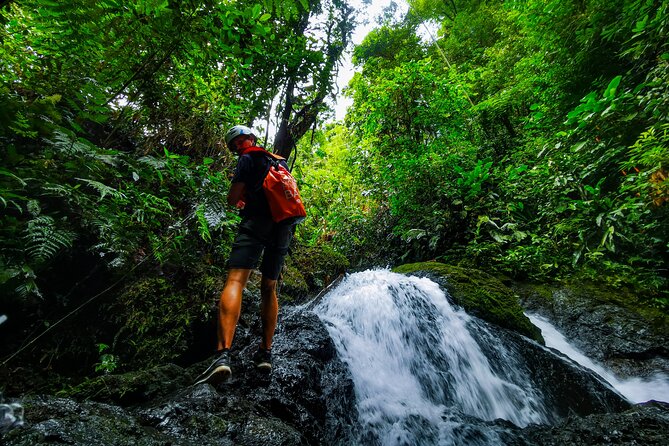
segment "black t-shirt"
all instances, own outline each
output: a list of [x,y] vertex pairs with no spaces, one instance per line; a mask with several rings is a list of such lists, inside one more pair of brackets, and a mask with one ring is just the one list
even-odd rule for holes
[[[232,183],[237,183],[241,182],[245,184],[245,207],[240,211],[240,215],[244,217],[271,217],[269,206],[262,188],[263,181],[269,169],[270,164],[267,155],[258,152],[241,155],[239,158],[233,176]],[[288,168],[287,164],[283,161],[279,162],[286,168]]]

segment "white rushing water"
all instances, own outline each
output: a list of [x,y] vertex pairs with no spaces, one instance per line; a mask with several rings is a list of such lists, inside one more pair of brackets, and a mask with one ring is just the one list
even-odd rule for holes
[[[520,359],[514,357],[495,341],[495,336],[462,311],[453,308],[437,284],[425,278],[409,277],[384,270],[374,270],[349,275],[339,285],[324,296],[314,310],[326,324],[341,358],[348,366],[353,377],[360,420],[364,432],[371,433],[371,437],[360,442],[365,444],[378,443],[385,445],[441,444],[461,444],[456,435],[466,427],[459,421],[468,415],[484,420],[505,419],[519,426],[546,422],[548,417],[538,390],[532,388],[529,377]],[[486,348],[497,358],[493,367],[470,332],[478,329],[479,337],[492,340]],[[495,431],[477,433],[481,442],[467,440],[467,444],[499,444]]]
[[579,364],[595,372],[631,402],[636,403],[644,402],[652,399],[662,401],[669,402],[669,374],[659,372],[649,378],[632,378],[624,379],[616,377],[611,371],[587,357],[575,347],[544,317],[534,314],[526,314],[530,321],[540,329],[544,338],[547,347],[554,348]]

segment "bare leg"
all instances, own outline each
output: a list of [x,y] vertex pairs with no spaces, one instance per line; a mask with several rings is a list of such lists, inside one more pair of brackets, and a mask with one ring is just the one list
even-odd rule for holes
[[252,270],[248,269],[230,269],[224,290],[221,294],[219,304],[218,345],[218,350],[227,349],[231,347],[237,324],[240,316],[243,290],[248,280]]
[[260,309],[263,334],[260,347],[266,350],[271,349],[274,334],[277,323],[278,313],[278,302],[276,290],[277,280],[268,279],[263,277],[261,281],[261,305]]

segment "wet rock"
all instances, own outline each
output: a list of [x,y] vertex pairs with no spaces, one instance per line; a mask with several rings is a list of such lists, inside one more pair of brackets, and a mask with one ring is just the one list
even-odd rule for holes
[[184,369],[173,364],[167,364],[146,370],[131,372],[120,375],[106,375],[86,381],[68,391],[66,395],[79,399],[93,400],[106,403],[127,406],[141,404],[170,394],[190,384],[189,376],[184,373]]
[[513,349],[525,359],[523,366],[527,369],[532,380],[542,391],[545,406],[552,408],[551,421],[556,422],[573,415],[584,416],[596,413],[606,413],[617,412],[628,409],[630,405],[627,400],[593,372],[588,369],[584,368],[557,352],[529,340],[510,331],[498,331],[499,338],[508,348]]
[[[524,429],[522,433],[525,441],[538,446],[552,446],[575,445],[589,446],[612,445],[625,445],[664,446],[669,444],[669,403],[649,402],[634,406],[630,409],[620,413],[612,414],[597,414],[584,417],[571,417],[560,424],[551,427],[543,426],[531,426]],[[520,445],[522,443],[509,443],[510,446]]]
[[156,432],[147,431],[128,413],[120,407],[89,401],[79,402],[69,399],[50,396],[28,397],[23,401],[26,415],[26,424],[21,428],[13,430],[2,439],[7,446],[37,446],[51,444],[92,445],[128,445],[132,444],[153,445],[164,445],[169,439]]
[[523,305],[529,310],[547,317],[576,346],[588,356],[604,364],[621,377],[646,376],[660,370],[669,370],[669,316],[651,308],[647,308],[634,296],[619,290],[610,290],[590,284],[576,284],[555,286],[519,284],[514,286],[514,290],[520,294]]
[[394,272],[415,275],[421,277],[427,277],[434,281],[447,290],[454,303],[462,307],[470,314],[497,325],[501,327],[511,329],[539,342],[544,343],[540,330],[532,324],[524,314],[516,294],[499,280],[482,271],[471,268],[463,268],[436,262],[424,262],[402,265],[393,269]]
[[282,313],[273,348],[273,371],[269,374],[257,372],[250,358],[257,348],[256,321],[252,313],[246,312],[247,320],[235,340],[231,379],[216,386],[205,384],[192,386],[193,379],[209,364],[210,358],[185,369],[171,364],[144,371],[94,379],[75,388],[68,398],[46,396],[25,398],[26,425],[9,433],[3,440],[9,446],[63,443],[77,445],[278,445],[347,445],[357,424],[353,387],[348,370],[342,364],[322,322],[310,311],[284,309]]
[[[7,446],[61,444],[84,445],[199,445],[334,445],[367,444],[358,424],[354,389],[350,374],[341,361],[323,323],[306,308],[282,308],[274,348],[272,374],[259,373],[253,366],[251,357],[257,347],[260,327],[256,302],[246,294],[243,319],[235,339],[231,379],[216,386],[206,384],[192,386],[193,379],[211,362],[209,358],[185,368],[170,364],[143,371],[94,379],[76,387],[65,399],[53,396],[27,397],[20,401],[25,407],[26,424],[6,434],[2,440]],[[547,406],[554,407],[553,426],[532,426],[522,429],[502,420],[488,421],[462,416],[463,423],[453,434],[457,444],[470,445],[504,444],[518,446],[577,444],[592,445],[627,444],[667,444],[667,405],[656,403],[630,407],[621,397],[589,372],[525,337],[509,330],[497,330],[491,342],[503,342],[523,355],[528,372],[543,388]]]
[[20,427],[24,424],[24,410],[21,404],[13,401],[5,401],[1,392],[0,394],[0,436],[15,428]]

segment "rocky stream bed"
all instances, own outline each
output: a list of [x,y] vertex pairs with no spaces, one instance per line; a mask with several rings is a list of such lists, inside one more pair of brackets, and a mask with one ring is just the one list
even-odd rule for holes
[[[24,425],[5,432],[1,440],[6,446],[63,445],[330,445],[375,444],[362,434],[357,412],[355,387],[349,371],[341,360],[324,324],[307,306],[282,308],[274,348],[274,367],[270,375],[258,373],[252,366],[250,358],[257,342],[257,311],[253,304],[246,304],[243,317],[249,322],[238,331],[235,341],[233,377],[227,382],[214,386],[207,384],[192,386],[193,379],[208,365],[209,359],[186,367],[168,364],[153,369],[86,380],[77,387],[56,395],[27,395],[7,401],[20,404],[24,411]],[[535,381],[542,383],[555,408],[556,422],[551,425],[530,425],[522,428],[503,420],[484,421],[473,417],[466,418],[471,427],[495,429],[504,444],[518,446],[549,445],[663,445],[669,444],[669,404],[655,401],[632,405],[589,371],[560,358],[529,337],[527,328],[499,327],[497,316],[486,317],[486,311],[474,310],[482,319],[492,321],[500,338],[522,351]],[[666,327],[657,321],[656,326],[639,316],[639,326],[615,308],[584,307],[589,300],[586,292],[581,289],[581,300],[564,303],[576,294],[562,289],[541,293],[527,287],[517,287],[513,290],[491,278],[487,278],[496,291],[519,297],[524,305],[549,316],[568,333],[576,334],[583,348],[629,374],[667,365]],[[439,278],[441,285],[450,288],[451,296],[461,296],[466,282],[445,271],[413,266],[410,272]],[[483,444],[473,429],[469,445]],[[621,318],[618,324],[608,323],[617,317]]]

